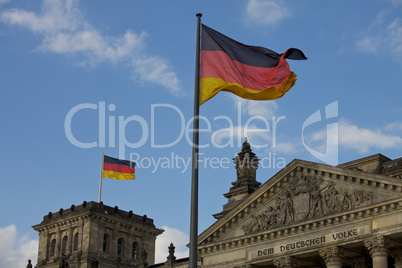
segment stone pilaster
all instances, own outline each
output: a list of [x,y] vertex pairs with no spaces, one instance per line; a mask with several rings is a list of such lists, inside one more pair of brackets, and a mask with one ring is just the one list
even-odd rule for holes
[[118,233],[118,229],[116,228],[114,228],[112,233],[110,237],[110,243],[109,241],[110,248],[110,252],[111,256],[117,256],[117,247]]
[[67,246],[67,250],[66,251],[68,255],[71,255],[72,253],[72,249],[73,233],[73,229],[72,224],[70,221],[68,232]]
[[60,252],[61,250],[61,235],[60,226],[57,226],[56,241],[55,249],[55,253],[54,257],[57,258],[61,256]]
[[297,267],[297,259],[293,257],[287,256],[283,256],[285,257],[279,257],[281,258],[274,259],[274,265],[279,268],[293,268]]
[[324,248],[318,251],[320,255],[324,260],[327,268],[341,268],[342,266],[342,262],[343,252],[342,248],[335,246],[330,247]]
[[383,236],[379,235],[377,236],[371,237],[363,241],[365,246],[369,251],[372,258],[373,264],[372,268],[387,268],[388,266],[387,258],[388,256],[388,247],[389,243],[388,238],[387,238]]

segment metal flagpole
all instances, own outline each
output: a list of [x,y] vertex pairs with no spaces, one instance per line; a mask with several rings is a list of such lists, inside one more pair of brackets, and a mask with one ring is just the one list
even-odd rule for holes
[[200,38],[201,20],[202,14],[197,12],[197,28],[196,61],[195,83],[194,102],[194,111],[193,132],[192,165],[192,175],[191,198],[191,206],[190,229],[190,247],[189,264],[189,268],[196,268],[197,266],[198,224],[198,163],[199,141],[199,124],[200,82]]
[[100,178],[99,193],[98,203],[102,202],[101,201],[101,197],[102,183],[103,174],[104,158],[104,153],[102,152],[101,168],[100,174]]

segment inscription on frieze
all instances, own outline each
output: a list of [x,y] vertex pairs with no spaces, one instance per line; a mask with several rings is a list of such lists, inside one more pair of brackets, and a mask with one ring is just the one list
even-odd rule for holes
[[349,240],[353,240],[360,236],[360,237],[369,235],[371,231],[370,225],[360,225],[362,226],[357,226],[339,230],[334,232],[323,235],[315,236],[307,236],[297,239],[289,240],[277,243],[269,244],[269,247],[263,247],[263,246],[255,248],[247,252],[248,260],[260,258],[268,258],[272,257],[277,254],[282,254],[288,252],[299,250],[309,249],[315,247],[319,247],[325,244],[332,244],[341,241]]
[[373,204],[374,192],[352,189],[340,188],[332,181],[327,181],[319,177],[308,175],[300,175],[292,180],[287,188],[282,190],[267,206],[265,210],[260,214],[252,215],[251,220],[242,225],[243,231],[248,234],[265,230],[288,224],[295,223],[308,219],[312,219],[327,215],[350,210],[358,207]]

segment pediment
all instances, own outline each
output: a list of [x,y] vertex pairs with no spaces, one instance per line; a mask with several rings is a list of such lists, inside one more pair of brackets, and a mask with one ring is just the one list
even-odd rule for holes
[[348,214],[355,220],[366,215],[368,210],[376,211],[376,207],[382,207],[393,206],[393,200],[402,200],[402,180],[376,174],[367,173],[362,171],[352,170],[299,160],[295,160],[270,179],[251,195],[230,211],[199,236],[199,244],[204,245],[226,241],[233,241],[241,238],[262,235],[278,230],[296,229],[300,226],[321,222],[327,224],[336,224]]

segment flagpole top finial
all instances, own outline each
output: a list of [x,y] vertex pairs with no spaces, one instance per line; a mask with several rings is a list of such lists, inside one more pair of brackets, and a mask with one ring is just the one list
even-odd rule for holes
[[202,13],[197,13],[196,16],[198,17],[202,17]]

